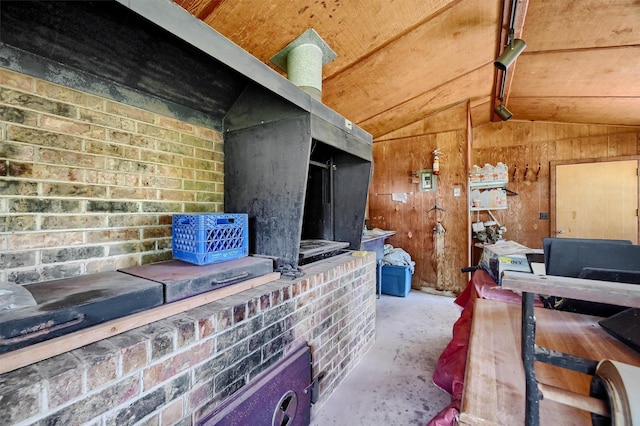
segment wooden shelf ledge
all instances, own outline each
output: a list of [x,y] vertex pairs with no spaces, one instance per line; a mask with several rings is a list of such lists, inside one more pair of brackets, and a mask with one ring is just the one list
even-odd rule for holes
[[506,289],[551,296],[556,296],[594,302],[605,303],[629,307],[640,308],[640,285],[623,283],[544,275],[538,275],[520,272],[505,271],[502,278],[502,287]]

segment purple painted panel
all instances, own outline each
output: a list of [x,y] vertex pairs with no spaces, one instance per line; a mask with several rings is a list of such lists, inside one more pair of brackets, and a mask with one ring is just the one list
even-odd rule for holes
[[311,393],[311,352],[308,346],[304,345],[291,353],[264,372],[255,380],[247,385],[238,393],[228,399],[198,422],[197,426],[300,426],[309,425],[310,421]]

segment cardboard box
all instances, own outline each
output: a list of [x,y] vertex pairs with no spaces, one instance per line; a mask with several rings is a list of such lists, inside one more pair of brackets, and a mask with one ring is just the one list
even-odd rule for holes
[[532,272],[526,256],[527,255],[521,254],[512,254],[498,257],[498,284],[501,285],[502,274],[504,271],[508,271],[525,272],[530,273]]
[[531,249],[513,241],[505,241],[490,245],[484,245],[482,255],[479,266],[486,270],[499,285],[501,284],[502,271],[532,272],[526,254],[529,253],[542,253],[541,249]]

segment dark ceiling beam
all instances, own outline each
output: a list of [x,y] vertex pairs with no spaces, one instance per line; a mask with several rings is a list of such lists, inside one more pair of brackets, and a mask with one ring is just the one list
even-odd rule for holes
[[208,2],[206,6],[203,10],[198,13],[197,17],[201,20],[206,22],[206,21],[211,14],[222,4],[224,0],[213,0],[209,2]]
[[[521,38],[522,36],[529,0],[503,0],[502,19],[499,38],[498,36],[499,44],[497,50],[496,59],[506,47],[509,41],[510,28],[512,19],[511,12],[513,8],[514,2],[517,2],[516,15],[513,19],[513,38]],[[517,61],[506,71],[506,78],[504,78],[504,88],[502,88],[503,71],[496,69],[494,75],[494,95],[491,106],[491,111],[493,111],[496,105],[500,102],[502,90],[503,94],[503,103],[506,104],[509,97],[510,87],[512,82]],[[492,113],[491,121],[503,121],[498,117]]]

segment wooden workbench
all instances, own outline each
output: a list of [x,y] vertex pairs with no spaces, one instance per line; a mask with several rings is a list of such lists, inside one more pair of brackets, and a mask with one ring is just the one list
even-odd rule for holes
[[[459,423],[463,425],[513,425],[524,424],[525,414],[525,381],[523,365],[520,355],[521,309],[519,305],[490,300],[479,299],[475,301]],[[600,318],[586,315],[536,308],[535,313],[537,324],[536,343],[548,348],[595,360],[612,359],[640,367],[640,355],[608,334],[597,322]],[[556,386],[588,395],[591,376],[536,361],[536,375],[540,383]],[[540,425],[591,425],[590,413],[563,405],[550,400],[541,400],[540,405]]]

